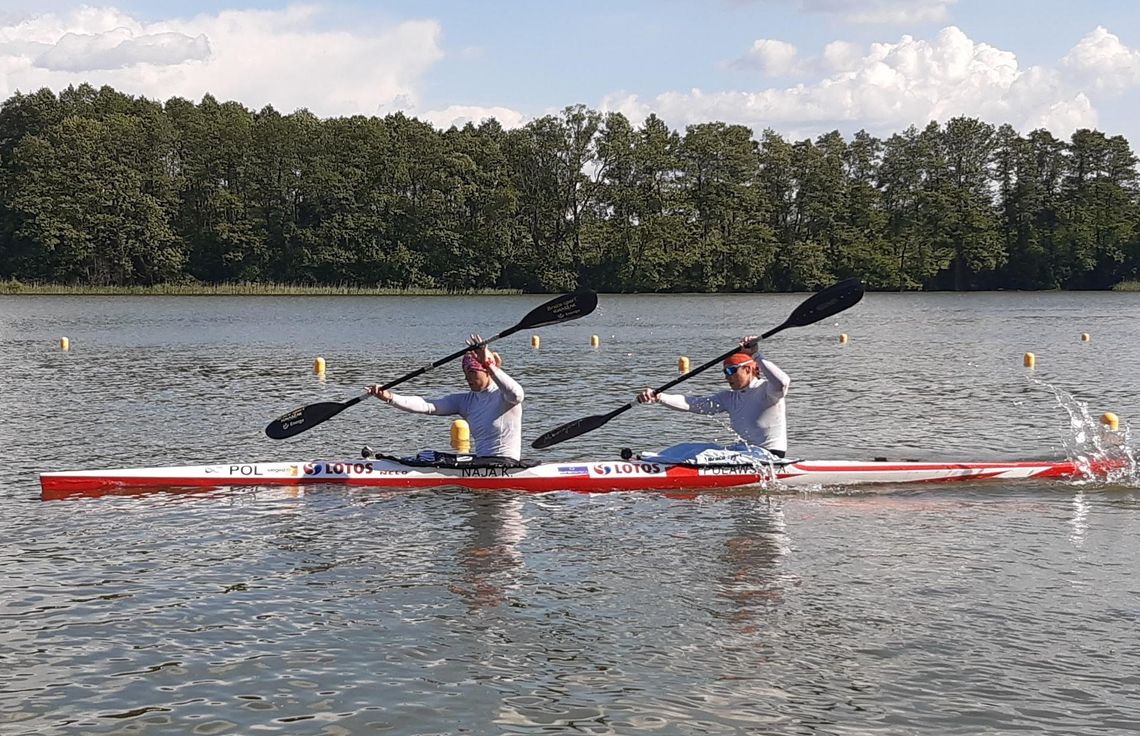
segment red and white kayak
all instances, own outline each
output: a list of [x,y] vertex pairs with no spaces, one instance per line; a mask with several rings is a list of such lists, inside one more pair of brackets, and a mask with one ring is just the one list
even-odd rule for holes
[[765,466],[720,465],[699,467],[638,460],[550,463],[527,467],[429,467],[405,464],[393,459],[364,459],[299,462],[272,462],[82,471],[51,472],[40,474],[42,498],[46,500],[76,495],[98,495],[163,489],[330,484],[387,488],[419,488],[458,487],[467,489],[536,492],[563,491],[590,492],[697,490],[757,485],[792,488],[872,484],[935,483],[990,480],[1067,479],[1101,478],[1128,465],[1124,460],[983,462],[852,461],[793,461]]

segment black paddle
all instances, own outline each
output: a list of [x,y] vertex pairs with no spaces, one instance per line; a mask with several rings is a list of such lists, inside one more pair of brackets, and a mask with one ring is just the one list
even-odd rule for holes
[[[581,292],[557,297],[532,310],[516,325],[483,342],[488,344],[522,330],[532,329],[573,320],[591,313],[597,306],[597,294],[593,292]],[[266,435],[274,439],[282,439],[294,436],[322,423],[359,402],[371,394],[365,393],[344,402],[319,402],[298,408],[272,421],[265,429]],[[420,368],[383,385],[382,389],[387,390],[461,356],[477,346],[467,346],[426,366]]]
[[[848,278],[815,294],[798,306],[782,324],[763,334],[759,339],[765,339],[789,327],[810,325],[847,309],[857,303],[863,296],[863,287],[857,279]],[[599,428],[617,416],[632,408],[635,404],[630,402],[606,414],[589,416],[569,422],[539,436],[531,445],[536,449],[544,449]],[[737,346],[725,353],[667,383],[656,389],[656,393],[660,393],[718,364],[741,348]]]

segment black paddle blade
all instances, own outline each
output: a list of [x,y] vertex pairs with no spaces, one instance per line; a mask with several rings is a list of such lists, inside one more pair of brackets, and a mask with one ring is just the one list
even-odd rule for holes
[[347,402],[320,402],[298,408],[274,420],[266,427],[265,432],[267,436],[273,439],[285,439],[301,433],[333,417],[358,402],[361,398],[357,397]]
[[847,309],[860,301],[864,294],[863,285],[855,278],[848,278],[815,294],[797,307],[781,327],[800,326],[810,325]]
[[598,295],[590,290],[557,297],[535,308],[520,321],[514,330],[530,329],[570,321],[589,314],[595,310],[598,302]]
[[575,420],[560,426],[541,435],[533,441],[531,446],[535,449],[543,449],[592,431],[603,425],[618,415],[631,408],[633,404],[627,404],[607,414],[590,416]]

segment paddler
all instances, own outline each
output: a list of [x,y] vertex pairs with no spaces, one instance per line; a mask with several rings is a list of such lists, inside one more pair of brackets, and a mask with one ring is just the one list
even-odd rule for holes
[[731,354],[723,362],[723,370],[729,389],[702,397],[689,397],[679,394],[657,393],[648,387],[637,395],[639,403],[659,403],[672,409],[707,415],[728,413],[732,429],[750,446],[762,448],[779,458],[785,457],[787,449],[786,398],[790,381],[790,377],[758,351],[758,336],[748,336],[741,339],[739,351]]
[[470,390],[427,400],[420,397],[399,395],[383,389],[379,384],[367,387],[368,393],[404,411],[421,414],[438,415],[459,415],[468,422],[476,457],[508,458],[517,462],[521,457],[521,436],[523,388],[501,368],[502,358],[490,350],[479,335],[471,335],[467,343],[474,347],[463,356],[462,369]]

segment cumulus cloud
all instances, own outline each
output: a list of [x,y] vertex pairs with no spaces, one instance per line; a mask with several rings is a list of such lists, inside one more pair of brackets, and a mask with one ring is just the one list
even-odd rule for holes
[[1117,36],[1099,26],[1078,42],[1062,60],[1065,67],[1079,78],[1092,84],[1095,89],[1112,93],[1119,93],[1140,84],[1140,51],[1125,46]]
[[801,72],[796,46],[783,41],[768,39],[760,39],[755,41],[750,49],[742,56],[732,62],[733,67],[745,69],[757,69],[766,76],[774,77],[795,75]]
[[285,112],[304,107],[319,115],[375,114],[397,99],[416,105],[421,77],[443,57],[440,25],[431,19],[384,24],[361,23],[350,28],[326,28],[319,7],[296,5],[279,10],[233,10],[187,18],[146,23],[114,8],[85,7],[65,12],[40,14],[0,24],[0,96],[47,87],[57,90],[74,83],[108,84],[121,91],[163,100],[176,95],[196,99],[209,92],[220,99],[235,99],[255,109],[270,104]]
[[[866,51],[849,44],[830,44],[813,64],[830,70],[816,81],[788,87],[743,91],[707,92],[699,89],[666,92],[648,100],[632,95],[614,95],[603,101],[604,108],[623,112],[633,120],[640,120],[653,111],[674,126],[716,120],[749,125],[758,131],[770,126],[792,135],[814,135],[837,128],[848,130],[863,128],[877,134],[890,134],[906,127],[966,115],[997,124],[1008,122],[1021,131],[1042,127],[1065,137],[1078,127],[1096,127],[1098,115],[1088,95],[1057,68],[1020,66],[1014,53],[972,40],[957,27],[949,26],[929,40],[905,35],[895,42],[872,44]],[[1103,66],[1106,58],[1114,58],[1122,69],[1132,69],[1121,60],[1129,58],[1118,53],[1097,56]]]

